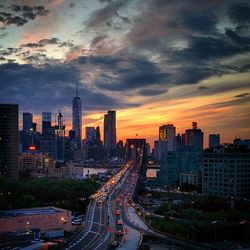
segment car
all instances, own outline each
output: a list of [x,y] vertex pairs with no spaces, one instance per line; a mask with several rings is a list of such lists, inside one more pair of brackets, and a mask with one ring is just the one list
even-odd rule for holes
[[124,234],[123,231],[119,230],[115,232],[117,233],[116,234],[119,236],[123,235]]
[[122,207],[124,205],[121,203],[119,203],[119,207]]
[[118,242],[117,241],[113,241],[111,244],[112,247],[117,247],[118,246]]
[[35,239],[30,241],[32,244],[37,243],[44,243],[45,241],[41,239]]
[[119,203],[120,202],[120,198],[118,198],[115,200]]
[[117,225],[122,225],[122,223],[123,225],[122,220],[118,219],[120,220],[117,220]]
[[115,215],[120,215],[120,210],[118,208],[115,213],[117,214]]

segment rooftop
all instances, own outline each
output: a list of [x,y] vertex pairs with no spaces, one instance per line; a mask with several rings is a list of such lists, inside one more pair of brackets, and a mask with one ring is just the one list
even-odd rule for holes
[[9,217],[26,216],[36,215],[53,214],[59,213],[67,211],[67,210],[59,208],[53,207],[40,207],[36,208],[19,209],[15,210],[0,210],[0,218]]

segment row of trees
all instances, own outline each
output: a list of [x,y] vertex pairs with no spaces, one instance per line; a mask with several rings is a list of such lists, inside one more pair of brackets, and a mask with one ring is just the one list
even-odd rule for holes
[[10,209],[25,208],[43,206],[54,206],[61,207],[67,209],[80,211],[84,210],[89,201],[89,196],[95,192],[98,189],[99,185],[96,181],[90,179],[82,181],[83,180],[65,179],[60,180],[56,179],[41,179],[31,180],[27,181],[21,180],[14,181],[0,176],[0,208],[5,210]]

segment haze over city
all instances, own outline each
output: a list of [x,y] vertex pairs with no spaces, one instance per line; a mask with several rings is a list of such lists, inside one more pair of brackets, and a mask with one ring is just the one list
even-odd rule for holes
[[39,1],[29,0],[1,0],[0,29],[0,73],[1,103],[19,103],[19,112],[30,112],[34,114],[34,121],[41,125],[41,113],[47,111],[57,114],[60,109],[65,117],[67,131],[71,128],[72,99],[75,95],[75,86],[79,83],[79,92],[83,105],[83,127],[100,125],[103,130],[103,114],[109,109],[117,109],[117,140],[138,135],[146,138],[151,144],[158,136],[158,126],[167,123],[173,123],[179,133],[190,127],[192,122],[196,120],[205,133],[205,147],[207,143],[207,134],[212,133],[221,133],[221,142],[230,142],[237,136],[244,138],[249,137],[250,131],[249,95],[250,91],[249,79],[250,37],[249,31],[250,17],[250,7],[248,1],[173,1],[151,0],[147,1],[125,0],[54,1],[44,0]]

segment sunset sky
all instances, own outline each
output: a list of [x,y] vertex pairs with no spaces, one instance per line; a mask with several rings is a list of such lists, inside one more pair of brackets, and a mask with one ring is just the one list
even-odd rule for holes
[[79,83],[79,94],[83,103],[83,132],[86,126],[103,126],[103,114],[109,109],[117,109],[117,139],[123,139],[137,135],[147,139],[151,143],[158,138],[158,127],[163,124],[172,123],[176,126],[178,134],[191,127],[192,121],[197,121],[199,126],[205,133],[206,146],[208,133],[220,133],[222,142],[231,142],[235,137],[250,138],[250,1],[189,0],[12,0],[0,0],[0,103],[10,103],[19,104],[20,118],[22,112],[33,112],[35,122],[41,125],[41,113],[49,111],[56,115],[60,109],[65,116],[67,130],[71,129],[72,99],[75,95],[75,85]]

